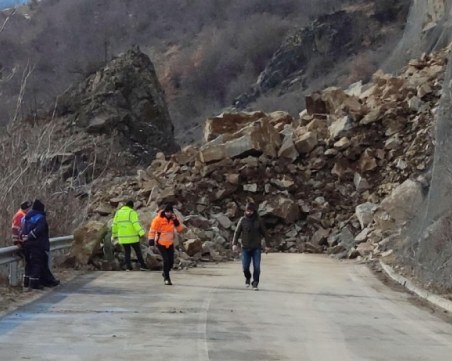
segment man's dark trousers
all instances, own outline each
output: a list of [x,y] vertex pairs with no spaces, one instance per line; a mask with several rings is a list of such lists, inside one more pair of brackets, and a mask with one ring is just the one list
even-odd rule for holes
[[158,248],[161,255],[163,259],[163,269],[164,279],[166,280],[170,279],[170,274],[169,276],[170,271],[173,267],[174,261],[174,244],[167,248],[167,247],[158,244]]
[[261,249],[257,248],[253,249],[249,249],[243,248],[242,251],[242,261],[243,271],[246,279],[249,280],[251,279],[251,275],[250,268],[251,260],[253,263],[253,282],[256,286],[259,282],[260,273],[261,253]]
[[135,249],[134,250],[141,267],[142,267],[146,268],[146,264],[144,261],[142,254],[140,242],[136,242],[136,243],[127,244],[123,244],[123,245],[125,252],[125,262],[126,266],[128,269],[132,269],[131,260],[131,248]]

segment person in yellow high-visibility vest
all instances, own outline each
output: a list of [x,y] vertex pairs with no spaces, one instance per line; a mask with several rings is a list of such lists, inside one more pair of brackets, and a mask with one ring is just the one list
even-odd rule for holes
[[149,270],[143,258],[140,243],[140,238],[144,237],[145,232],[140,223],[137,212],[134,209],[134,203],[130,200],[122,207],[115,214],[112,226],[112,242],[121,244],[124,248],[125,254],[125,264],[128,271],[132,270],[131,257],[131,248],[133,248],[140,264],[140,271]]

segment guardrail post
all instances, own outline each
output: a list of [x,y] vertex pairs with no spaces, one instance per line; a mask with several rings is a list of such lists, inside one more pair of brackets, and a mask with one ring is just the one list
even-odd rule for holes
[[[8,268],[1,267],[0,272],[4,277],[7,270],[8,272],[8,281],[11,286],[19,286],[22,282],[23,271],[21,266],[22,262],[19,256],[20,249],[16,246],[11,246],[7,247],[0,248],[0,266],[8,265]],[[51,252],[48,253],[48,259],[49,269],[53,266],[52,252],[60,250],[65,250],[70,248],[74,237],[72,236],[66,236],[51,238],[50,241],[50,246]]]
[[20,282],[19,277],[18,266],[18,262],[16,261],[14,261],[9,264],[9,284],[12,286],[18,286]]

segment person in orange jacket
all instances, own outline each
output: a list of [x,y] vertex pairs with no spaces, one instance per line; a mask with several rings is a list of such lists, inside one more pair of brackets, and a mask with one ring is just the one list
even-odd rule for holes
[[16,212],[12,220],[11,233],[12,231],[12,240],[14,245],[22,246],[22,242],[20,238],[21,234],[21,223],[23,218],[28,212],[31,208],[32,204],[28,201],[25,201],[20,205],[20,209]]
[[21,250],[20,251],[20,256],[23,257],[24,262],[24,266],[23,287],[29,287],[30,265],[30,256],[29,254],[23,245],[23,241],[21,233],[21,229],[22,221],[26,214],[31,210],[32,204],[30,201],[25,201],[20,205],[20,209],[17,211],[12,220],[12,224],[11,228],[12,238],[13,244],[18,246]]
[[158,213],[151,223],[148,235],[148,242],[150,247],[157,246],[158,249],[163,259],[163,269],[164,285],[172,285],[170,277],[170,270],[172,269],[174,262],[174,243],[175,231],[180,232],[184,229],[174,212],[173,206],[169,204],[164,207],[162,211]]

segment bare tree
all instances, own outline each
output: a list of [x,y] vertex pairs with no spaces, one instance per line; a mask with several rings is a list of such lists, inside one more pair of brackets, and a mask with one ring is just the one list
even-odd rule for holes
[[1,27],[0,28],[0,34],[5,29],[6,25],[12,16],[16,13],[16,9],[13,9],[7,16],[4,21]]

